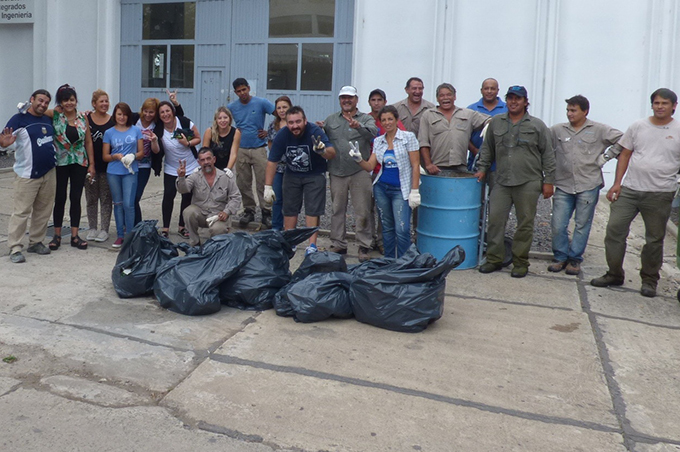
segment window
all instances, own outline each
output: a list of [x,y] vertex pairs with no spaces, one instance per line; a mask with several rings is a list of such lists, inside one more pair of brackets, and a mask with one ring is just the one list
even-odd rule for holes
[[335,0],[270,0],[268,62],[267,89],[276,90],[327,91],[332,90],[333,56],[333,42],[335,23]]
[[[143,4],[143,35],[142,56],[142,87],[179,88],[193,88],[194,82],[194,47],[196,6],[195,2]],[[164,40],[182,41],[181,40],[191,41],[191,43],[155,43],[147,41],[162,41]]]

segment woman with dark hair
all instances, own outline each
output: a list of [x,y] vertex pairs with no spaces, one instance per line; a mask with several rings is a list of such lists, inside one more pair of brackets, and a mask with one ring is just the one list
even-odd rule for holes
[[[189,175],[199,168],[195,146],[199,144],[201,140],[195,124],[188,118],[181,116],[176,116],[175,107],[171,102],[162,101],[159,106],[158,115],[161,121],[162,127],[156,126],[154,132],[159,139],[152,142],[152,150],[156,156],[164,156],[164,191],[162,205],[163,224],[161,234],[167,237],[177,190],[176,186],[177,172],[181,160],[186,166],[186,175]],[[183,210],[191,204],[191,193],[182,194],[178,233],[181,237],[188,238],[189,234],[184,225]]]
[[50,250],[57,250],[61,244],[61,233],[68,188],[70,181],[70,192],[68,197],[70,202],[71,246],[83,250],[87,248],[88,243],[79,237],[78,233],[81,215],[81,198],[87,174],[96,181],[96,172],[94,159],[92,139],[87,118],[84,113],[77,111],[77,95],[74,88],[66,84],[58,88],[55,98],[58,108],[53,109],[53,124],[55,131],[55,144],[57,163],[57,183],[53,216],[54,224],[54,236],[49,244]]
[[[283,199],[282,182],[286,166],[285,157],[278,163],[272,187],[274,191],[276,199],[272,206],[272,229],[277,230],[283,230],[283,216],[282,211]],[[268,128],[268,145],[271,150],[273,140],[281,128],[286,126],[286,112],[293,106],[292,102],[288,96],[280,96],[275,101],[275,119],[270,124]]]
[[[89,231],[86,237],[88,241],[106,242],[108,235],[112,210],[112,203],[111,194],[106,176],[108,163],[103,160],[103,138],[105,131],[114,126],[115,122],[112,116],[107,113],[110,105],[108,94],[104,91],[100,89],[93,92],[91,100],[93,111],[87,115],[88,123],[93,144],[93,151],[96,174],[94,178],[89,178],[89,183],[85,183],[85,193]],[[98,228],[98,218],[101,212],[101,220]]]
[[204,133],[202,146],[211,149],[216,160],[215,167],[223,169],[229,177],[233,177],[233,168],[235,164],[240,143],[241,137],[241,133],[237,128],[233,126],[233,116],[231,112],[228,108],[221,106],[216,111],[212,125]]
[[107,177],[113,200],[114,214],[116,225],[117,238],[113,244],[112,248],[120,248],[123,242],[124,234],[131,232],[134,226],[135,210],[134,204],[137,185],[138,171],[138,165],[137,160],[144,157],[144,148],[141,129],[132,125],[132,113],[130,107],[125,103],[120,102],[114,108],[113,115],[115,122],[115,126],[104,133],[103,158],[106,162],[110,162],[107,169]]
[[367,161],[363,160],[359,150],[350,149],[349,154],[363,169],[371,172],[379,162],[381,167],[373,182],[373,192],[383,230],[384,256],[392,258],[402,256],[411,245],[410,228],[411,209],[420,205],[419,183],[420,171],[420,157],[418,140],[413,133],[401,130],[397,127],[399,116],[397,109],[389,104],[383,108],[378,116],[385,131],[384,135],[376,137],[373,143],[373,152]]
[[[153,168],[155,176],[160,176],[162,161],[162,154],[157,154],[152,151],[152,145],[160,136],[154,132],[162,130],[162,123],[158,115],[158,109],[160,104],[160,100],[156,98],[146,98],[140,109],[139,113],[135,112],[132,113],[132,123],[141,129],[144,143],[144,156],[138,163],[138,181],[135,199],[135,224],[139,223],[142,219],[142,213],[140,203],[145,188],[150,177],[151,171]],[[184,112],[176,97],[176,92],[171,92],[166,90],[170,100],[176,110],[177,116],[183,116]]]

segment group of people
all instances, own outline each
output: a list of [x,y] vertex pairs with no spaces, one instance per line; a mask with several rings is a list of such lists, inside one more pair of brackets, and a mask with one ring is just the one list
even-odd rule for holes
[[[109,96],[99,89],[92,94],[92,112],[79,112],[76,90],[67,84],[57,89],[55,109],[49,109],[51,94],[43,89],[33,93],[26,110],[12,117],[0,136],[0,147],[15,145],[15,205],[8,229],[11,262],[24,262],[22,239],[31,215],[27,253],[47,254],[60,247],[65,201],[70,200],[71,246],[85,250],[90,240],[106,242],[112,209],[117,231],[113,247],[120,247],[124,236],[143,218],[139,203],[152,170],[157,177],[163,171],[162,234],[167,237],[177,191],[182,197],[178,234],[194,245],[200,244],[199,228],[208,228],[211,236],[229,231],[229,218],[244,208],[238,223],[243,227],[254,221],[258,204],[263,228],[294,229],[304,202],[305,225],[318,226],[326,204],[326,180],[330,182],[331,203],[330,252],[347,254],[346,219],[350,198],[354,209],[360,262],[369,259],[371,249],[381,249],[386,257],[400,257],[410,245],[412,212],[420,205],[420,174],[439,175],[444,171],[467,172],[490,185],[486,262],[478,268],[483,274],[501,270],[505,252],[504,237],[509,212],[514,205],[518,222],[512,245],[513,277],[526,276],[538,196],[553,197],[552,229],[554,261],[547,270],[578,275],[603,181],[601,168],[610,158],[618,158],[615,183],[606,196],[612,203],[605,245],[609,271],[591,282],[596,286],[622,285],[626,239],[631,221],[640,212],[645,222],[647,242],[642,252],[642,295],[655,296],[662,258],[664,236],[680,163],[680,126],[673,118],[678,96],[669,89],[659,89],[651,95],[653,115],[635,123],[625,133],[587,118],[591,105],[581,94],[567,99],[567,122],[549,127],[528,112],[528,92],[523,86],[510,86],[503,102],[496,79],[483,80],[480,100],[464,109],[455,105],[456,89],[446,82],[436,88],[436,105],[423,99],[424,81],[414,76],[405,83],[406,98],[389,106],[384,91],[375,88],[368,96],[370,113],[359,112],[357,89],[344,85],[338,95],[340,109],[322,121],[308,122],[304,110],[285,95],[272,102],[252,95],[247,80],[239,77],[231,84],[238,99],[215,111],[214,120],[201,137],[194,122],[185,117],[175,93],[168,92],[169,101],[147,98],[137,114],[121,101],[109,116]],[[85,240],[78,236],[82,190],[86,193],[89,231]],[[49,217],[53,211],[55,235],[46,247],[43,243]],[[307,254],[317,251],[315,234],[306,249]],[[570,240],[568,228],[572,216],[576,223]],[[268,114],[274,117],[265,130]],[[375,209],[380,221],[374,224]]]

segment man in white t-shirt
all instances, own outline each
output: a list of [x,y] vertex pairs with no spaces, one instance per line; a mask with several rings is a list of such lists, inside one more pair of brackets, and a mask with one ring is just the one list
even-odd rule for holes
[[661,88],[651,94],[653,115],[637,121],[630,126],[618,143],[623,149],[618,159],[614,185],[606,195],[611,204],[605,240],[605,248],[608,270],[604,276],[592,280],[590,284],[597,287],[620,286],[624,281],[623,263],[626,247],[626,241],[631,223],[639,212],[644,220],[646,242],[641,251],[641,295],[654,298],[663,259],[663,242],[676,186],[676,180],[680,167],[680,123],[672,118],[677,106],[677,95],[669,89]]

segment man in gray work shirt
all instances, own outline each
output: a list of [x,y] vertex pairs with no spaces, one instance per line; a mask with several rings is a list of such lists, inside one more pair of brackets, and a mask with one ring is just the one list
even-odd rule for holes
[[[578,95],[566,100],[568,122],[555,125],[550,129],[556,158],[555,191],[553,199],[552,226],[552,245],[554,261],[547,269],[552,272],[558,272],[565,268],[568,275],[578,275],[589,235],[596,206],[598,202],[600,191],[604,184],[601,168],[608,160],[620,153],[621,147],[617,144],[623,133],[607,125],[595,122],[587,118],[589,111],[589,100],[582,95]],[[575,224],[571,240],[569,240],[568,227],[573,214]]]
[[491,192],[488,223],[487,260],[478,270],[482,273],[490,273],[501,269],[505,252],[504,235],[508,216],[514,204],[517,217],[517,227],[512,246],[513,265],[511,276],[519,278],[527,276],[529,264],[528,257],[533,237],[534,222],[537,206],[538,196],[542,193],[545,199],[552,197],[555,172],[555,157],[550,138],[550,131],[541,120],[530,115],[527,110],[529,105],[527,91],[523,86],[512,86],[507,90],[506,99],[508,112],[496,116],[491,119],[480,153],[479,170],[475,175],[481,182],[493,162],[497,162],[496,177],[496,184]]
[[328,116],[324,122],[317,124],[324,129],[336,152],[336,157],[328,162],[328,171],[330,175],[330,183],[332,210],[330,237],[331,241],[331,251],[345,255],[347,251],[346,230],[346,214],[350,193],[356,218],[356,240],[359,246],[358,256],[360,261],[368,260],[373,238],[372,223],[370,218],[372,214],[372,182],[370,174],[362,169],[349,155],[350,143],[357,142],[363,158],[367,160],[370,156],[372,139],[377,135],[377,127],[372,116],[359,112],[357,108],[358,98],[356,89],[352,86],[343,86],[338,94],[341,110]]

